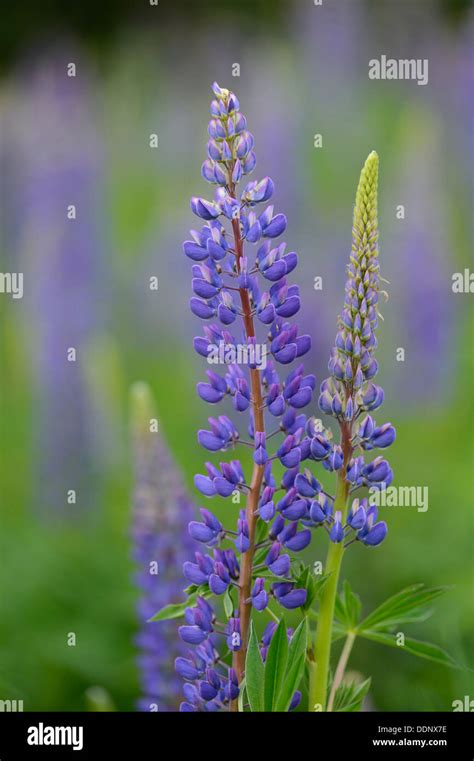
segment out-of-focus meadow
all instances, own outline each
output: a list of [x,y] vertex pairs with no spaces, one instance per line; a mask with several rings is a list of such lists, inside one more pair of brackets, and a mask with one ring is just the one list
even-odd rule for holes
[[[380,333],[380,381],[386,392],[384,418],[395,423],[399,435],[390,455],[397,485],[429,487],[429,509],[384,508],[390,536],[380,549],[353,547],[344,569],[367,610],[411,582],[453,585],[431,618],[406,632],[445,646],[459,662],[474,665],[473,532],[474,459],[472,405],[473,350],[472,293],[453,294],[452,275],[472,266],[473,157],[473,8],[467,3],[341,1],[316,7],[311,0],[246,4],[200,3],[171,17],[161,0],[137,21],[114,19],[114,34],[105,41],[76,34],[74,24],[53,25],[10,55],[0,83],[2,213],[1,272],[24,272],[24,298],[0,294],[0,599],[0,698],[23,699],[25,710],[79,710],[87,707],[86,692],[94,684],[106,688],[119,710],[133,709],[139,694],[133,639],[137,627],[129,536],[132,477],[128,429],[128,389],[136,379],[148,381],[156,394],[160,423],[190,485],[206,458],[195,438],[210,412],[193,391],[205,368],[190,344],[199,322],[189,312],[190,272],[180,244],[193,224],[188,197],[212,192],[199,175],[205,149],[211,82],[235,89],[256,140],[257,177],[269,174],[276,183],[275,205],[288,216],[287,241],[301,257],[294,279],[303,291],[300,322],[314,340],[307,366],[322,381],[342,299],[350,241],[352,204],[360,167],[372,148],[380,155],[381,266],[390,292]],[[474,692],[468,671],[446,669],[378,645],[361,643],[355,647],[352,668],[373,675],[372,705],[379,710],[450,710],[452,701]],[[420,87],[413,81],[370,81],[367,61],[383,54],[397,58],[429,58],[429,85]],[[323,559],[324,546],[319,535],[306,554],[308,559]],[[76,78],[65,75],[69,62],[76,63]],[[76,348],[77,362],[67,362],[68,348]],[[158,292],[148,289],[151,276],[158,276]],[[158,134],[158,148],[149,148],[150,133]],[[76,220],[67,219],[68,205],[76,205]],[[322,134],[323,148],[314,148],[314,134]],[[397,348],[405,348],[405,362],[396,361]],[[232,77],[232,63],[240,63],[240,77]],[[75,648],[66,643],[70,632],[77,634]],[[68,502],[68,490],[76,490],[76,504]],[[396,219],[399,204],[405,207],[405,219]],[[323,290],[312,287],[321,275]],[[223,517],[225,502],[214,505]]]

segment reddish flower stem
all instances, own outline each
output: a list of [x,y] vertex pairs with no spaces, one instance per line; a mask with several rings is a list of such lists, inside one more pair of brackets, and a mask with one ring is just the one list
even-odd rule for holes
[[[233,654],[233,665],[240,685],[244,676],[251,608],[250,602],[253,565],[255,550],[255,534],[258,517],[256,513],[262,486],[264,474],[264,466],[254,464],[246,506],[246,516],[249,528],[250,547],[241,557],[241,563],[239,593],[239,614],[241,630],[241,648]],[[255,431],[264,432],[263,398],[259,370],[250,368],[251,396]],[[242,315],[247,339],[255,337],[255,330],[248,290],[240,287],[239,291],[242,309]],[[243,243],[241,235],[239,220],[233,219],[232,223],[235,245],[237,271],[240,272],[240,261],[243,254]],[[238,711],[238,701],[234,700],[231,707],[231,711]]]

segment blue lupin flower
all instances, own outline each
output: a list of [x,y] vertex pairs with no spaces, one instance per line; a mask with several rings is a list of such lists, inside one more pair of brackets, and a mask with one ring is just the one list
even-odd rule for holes
[[387,532],[387,524],[383,521],[377,522],[377,514],[378,512],[376,506],[372,506],[367,510],[366,519],[361,529],[357,531],[356,539],[369,546],[376,546],[384,540]]
[[[341,442],[333,445],[327,433],[316,428],[314,419],[308,419],[305,429],[309,444],[310,458],[321,463],[328,472],[337,472],[343,486],[341,490],[347,496],[349,489],[354,490],[364,486],[377,489],[386,489],[393,481],[393,473],[387,460],[378,455],[372,462],[366,462],[363,454],[356,454],[357,450],[364,452],[387,448],[394,442],[396,434],[391,422],[378,426],[370,413],[381,406],[384,397],[383,390],[372,381],[379,368],[374,355],[377,344],[375,333],[379,319],[378,306],[381,279],[378,259],[377,194],[378,156],[371,152],[361,173],[354,212],[352,249],[348,267],[344,306],[339,318],[337,334],[329,362],[330,376],[321,383],[318,403],[322,412],[337,419],[341,432]],[[361,531],[361,541],[368,535],[365,507],[347,509],[326,512],[319,500],[312,499],[308,506],[310,525],[327,525],[330,541],[341,544],[349,533]],[[300,474],[294,481],[300,496],[311,500],[315,495],[310,493],[309,478]],[[385,539],[386,527],[384,523],[371,537],[375,541],[364,541],[366,545],[375,546]]]
[[332,542],[337,543],[343,541],[344,537],[344,530],[342,524],[342,515],[341,511],[336,511],[334,517],[334,521],[329,533],[330,538]]
[[204,543],[209,546],[212,546],[218,543],[223,532],[223,527],[219,520],[208,510],[201,508],[200,512],[203,519],[203,522],[193,521],[189,522],[189,535],[195,540]]
[[[195,476],[195,486],[204,497],[246,497],[246,508],[239,508],[236,532],[223,527],[211,511],[201,509],[202,520],[189,523],[190,536],[213,549],[213,557],[196,552],[194,562],[189,558],[183,568],[186,579],[194,586],[219,596],[238,592],[235,614],[225,623],[226,643],[232,653],[232,674],[224,691],[236,710],[237,689],[243,675],[252,608],[260,612],[268,605],[269,595],[254,563],[257,524],[270,525],[262,544],[271,544],[264,564],[278,578],[291,579],[291,557],[285,550],[295,553],[307,547],[312,535],[308,527],[298,531],[299,519],[310,521],[308,502],[299,496],[294,484],[300,464],[310,457],[311,440],[305,435],[307,419],[302,410],[311,402],[316,383],[300,364],[285,374],[278,371],[309,351],[310,336],[298,334],[298,326],[290,321],[300,309],[299,288],[287,279],[297,265],[297,255],[278,240],[288,227],[286,217],[269,203],[275,189],[272,179],[248,180],[241,190],[237,187],[255,168],[254,140],[235,94],[215,83],[208,131],[207,156],[202,166],[202,178],[216,186],[215,198],[192,197],[191,210],[202,222],[201,230],[193,232],[182,248],[192,263],[192,295],[189,307],[195,316],[204,321],[203,334],[194,339],[195,350],[213,366],[196,388],[201,400],[215,406],[229,396],[236,414],[247,414],[247,440],[233,420],[224,415],[209,418],[209,428],[198,431],[198,442],[210,452],[224,452],[248,445],[253,447],[253,474],[246,476],[238,459],[204,466],[206,471]],[[214,694],[218,681],[207,679],[205,687],[197,683],[193,667],[178,665],[194,688],[186,687],[183,710],[214,710],[226,700]],[[272,587],[272,599],[288,609],[304,605],[307,591],[290,582],[290,588]],[[281,485],[284,493],[275,500],[276,485],[271,466],[277,457],[284,469]],[[270,450],[266,425],[276,420],[277,428],[271,435],[282,433],[284,439]],[[187,623],[182,635],[198,641],[203,635],[202,626]],[[307,496],[318,493],[318,483],[310,477],[306,489]],[[227,542],[232,540],[242,562],[228,556]],[[332,458],[337,465],[337,452]]]
[[[330,435],[317,429],[315,419],[306,423],[306,435],[310,441],[310,457],[321,463],[326,470],[338,474],[335,496],[329,498],[324,507],[320,502],[321,493],[309,503],[309,526],[326,526],[331,544],[328,552],[327,565],[333,578],[321,592],[320,613],[314,649],[314,664],[310,672],[309,703],[326,705],[330,650],[326,643],[331,640],[332,612],[337,592],[337,580],[344,550],[356,540],[368,546],[378,546],[384,539],[388,530],[384,521],[376,523],[376,511],[356,499],[348,508],[349,494],[362,487],[385,489],[393,480],[393,473],[388,462],[381,455],[367,463],[362,452],[390,446],[395,439],[395,430],[389,422],[378,427],[370,413],[380,407],[384,398],[383,390],[373,381],[379,369],[375,354],[377,345],[376,330],[379,318],[378,307],[381,280],[378,252],[377,197],[378,157],[374,152],[369,155],[361,173],[354,210],[351,253],[347,271],[344,306],[339,316],[337,333],[328,366],[330,375],[320,385],[319,406],[323,413],[336,418],[340,431],[340,443],[332,444]],[[306,483],[299,478],[295,482],[302,498],[308,491]]]
[[252,593],[252,604],[255,609],[259,611],[263,610],[267,607],[268,603],[268,594],[265,588],[265,579],[256,577]]
[[[217,186],[214,199],[191,198],[191,209],[204,225],[184,245],[184,253],[193,261],[191,311],[207,325],[193,343],[197,353],[215,366],[197,386],[198,396],[213,406],[228,397],[236,415],[247,413],[243,427],[226,415],[209,418],[209,428],[198,431],[198,443],[211,452],[251,448],[251,473],[247,474],[238,459],[205,463],[205,472],[195,475],[195,486],[206,498],[231,498],[238,505],[237,531],[225,527],[212,511],[201,508],[201,520],[189,522],[189,535],[210,548],[208,554],[197,551],[183,565],[189,600],[178,635],[191,649],[176,659],[176,672],[184,679],[182,712],[246,710],[245,694],[250,710],[274,709],[293,710],[301,701],[300,672],[306,664],[309,671],[309,710],[329,709],[346,698],[339,691],[355,634],[359,606],[348,584],[337,604],[338,582],[343,553],[355,541],[375,548],[386,538],[387,526],[367,498],[351,498],[360,488],[385,489],[393,479],[392,467],[382,455],[366,460],[368,452],[389,447],[397,436],[391,423],[377,424],[372,415],[384,401],[383,389],[374,382],[379,367],[375,357],[380,283],[377,242],[377,196],[378,156],[372,152],[363,168],[356,196],[352,244],[344,302],[329,363],[329,377],[320,385],[319,408],[338,422],[341,440],[333,442],[333,433],[301,411],[311,402],[316,383],[301,364],[287,372],[285,367],[309,351],[310,341],[291,320],[300,308],[299,289],[287,279],[297,264],[297,255],[275,240],[287,229],[286,217],[268,203],[275,188],[269,178],[247,182],[243,190],[237,186],[256,167],[254,141],[234,94],[214,83],[207,157],[202,166],[202,177]],[[330,538],[323,582],[315,585],[309,568],[289,555],[305,549],[320,525]],[[305,615],[294,636],[274,610],[306,608],[317,596],[318,612],[314,643],[307,645],[308,621]],[[328,679],[334,612],[347,629],[347,637],[328,696]],[[287,660],[284,676],[292,680],[291,687],[269,693],[267,676],[274,667],[276,650]],[[312,459],[335,476],[336,492],[331,496],[308,467]],[[260,647],[250,620],[264,610],[274,619],[265,629]],[[260,688],[262,667],[266,679],[263,697]],[[183,613],[174,607],[165,614]]]

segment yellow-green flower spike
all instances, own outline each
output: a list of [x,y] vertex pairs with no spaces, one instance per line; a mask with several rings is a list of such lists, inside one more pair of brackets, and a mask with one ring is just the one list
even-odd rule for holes
[[[353,219],[352,254],[353,264],[359,263],[364,256],[370,259],[377,256],[378,225],[377,214],[377,198],[379,157],[373,150],[368,157],[361,172],[356,196]],[[368,260],[367,265],[371,265]]]
[[352,249],[347,271],[344,306],[338,321],[338,329],[333,350],[328,364],[331,375],[323,384],[319,402],[321,411],[350,422],[362,410],[376,409],[383,402],[383,392],[372,382],[379,366],[373,355],[377,344],[375,333],[379,317],[377,309],[380,281],[377,243],[378,237],[377,209],[378,155],[374,150],[368,157],[361,172],[357,190],[353,218]]

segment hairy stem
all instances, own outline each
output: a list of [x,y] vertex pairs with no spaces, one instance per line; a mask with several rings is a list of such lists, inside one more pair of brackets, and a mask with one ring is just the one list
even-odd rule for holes
[[[244,674],[248,635],[250,621],[251,605],[248,601],[251,595],[251,588],[254,556],[255,552],[255,534],[258,517],[256,513],[264,476],[264,466],[254,465],[246,506],[246,517],[248,522],[250,546],[246,553],[242,553],[241,562],[239,596],[239,614],[241,630],[241,649],[233,653],[233,667],[236,671],[238,680],[240,685]],[[252,404],[255,431],[264,432],[263,398],[259,371],[251,368],[250,375]],[[247,338],[255,337],[255,330],[248,291],[243,288],[239,289],[242,309],[242,315]],[[238,220],[234,219],[232,223],[235,245],[237,269],[240,272],[240,260],[243,253],[243,244]],[[232,711],[238,711],[238,701],[232,701]]]
[[329,712],[333,710],[335,696],[338,688],[342,682],[347,665],[356,636],[355,632],[349,632],[345,641],[336,670],[328,701],[327,710]]
[[[343,542],[330,544],[324,571],[330,575],[321,593],[312,667],[310,671],[309,698],[309,711],[325,710],[326,704],[334,614],[340,570],[344,551]],[[344,455],[344,466],[338,473],[336,492],[334,506],[334,512],[341,511],[343,525],[346,519],[348,505],[349,483],[345,478],[347,464],[352,454],[351,437],[351,426],[345,422],[341,426],[341,444]]]

